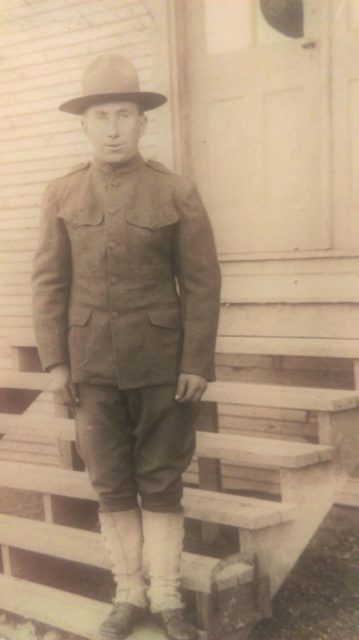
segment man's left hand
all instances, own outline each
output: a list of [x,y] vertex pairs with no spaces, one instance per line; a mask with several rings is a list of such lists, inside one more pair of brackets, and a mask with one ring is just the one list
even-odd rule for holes
[[184,373],[180,373],[178,380],[175,398],[178,402],[182,403],[187,402],[198,402],[201,398],[207,387],[207,383],[206,379],[200,376],[194,374]]

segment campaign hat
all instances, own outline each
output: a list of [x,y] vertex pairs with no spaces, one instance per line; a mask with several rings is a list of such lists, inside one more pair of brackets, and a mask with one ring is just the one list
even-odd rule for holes
[[77,115],[83,114],[88,107],[106,102],[117,101],[128,101],[137,103],[144,110],[154,109],[165,103],[167,98],[159,93],[148,91],[141,91],[137,71],[132,63],[126,58],[119,54],[109,53],[100,56],[93,60],[85,69],[82,79],[82,92],[80,96],[67,101],[60,105],[60,110]]

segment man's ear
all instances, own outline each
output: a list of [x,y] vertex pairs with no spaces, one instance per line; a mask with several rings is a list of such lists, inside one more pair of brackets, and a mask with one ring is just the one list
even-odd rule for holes
[[141,128],[140,132],[141,136],[145,133],[147,127],[148,119],[146,115],[144,114],[142,114],[141,117]]
[[81,118],[81,126],[83,131],[87,134],[87,120],[86,115],[83,115]]

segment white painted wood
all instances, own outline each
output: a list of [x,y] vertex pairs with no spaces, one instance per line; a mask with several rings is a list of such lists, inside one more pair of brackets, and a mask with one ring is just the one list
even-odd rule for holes
[[329,462],[321,465],[315,465],[305,470],[281,470],[281,477],[282,492],[286,500],[291,500],[296,503],[300,516],[294,522],[285,524],[280,527],[274,527],[256,531],[240,531],[240,537],[241,551],[255,551],[258,555],[261,570],[270,574],[271,594],[275,594],[313,535],[332,505],[335,494],[336,480],[333,467]]
[[[90,639],[95,640],[98,628],[110,611],[110,605],[74,594],[11,577],[0,575],[0,605],[1,609],[20,615],[26,618],[37,620],[46,624]],[[128,636],[128,640],[165,640],[165,634],[157,628],[149,626],[141,626],[132,634]]]
[[353,358],[359,358],[359,340],[351,339],[307,338],[269,337],[244,336],[246,337],[228,337],[220,336],[217,338],[216,349],[217,353],[233,354],[288,355],[306,357]]
[[3,568],[3,572],[4,574],[9,576],[12,574],[11,563],[11,559],[9,545],[5,544],[6,543],[1,543],[1,559]]
[[[45,522],[37,521],[0,514],[0,541],[1,545],[7,545],[63,559],[69,560],[104,569],[111,569],[111,564],[100,534],[71,527]],[[211,572],[219,560],[210,557],[184,552],[182,560],[181,574],[184,588],[209,594],[211,587]]]
[[[214,3],[210,0],[187,1],[186,6],[188,38],[187,74],[190,96],[190,127],[193,170],[210,211],[221,256],[230,253],[272,251],[291,251],[330,248],[328,143],[329,139],[328,83],[328,43],[327,4],[316,0],[305,0],[306,35],[319,43],[312,51],[302,47],[302,42],[280,36],[266,26],[257,3]],[[233,11],[237,18],[228,30],[226,26]],[[206,32],[206,21],[217,26]]]
[[336,249],[357,247],[357,240],[359,229],[359,224],[357,212],[359,200],[359,182],[358,177],[359,155],[359,119],[358,115],[359,99],[358,83],[359,77],[357,61],[359,53],[357,13],[355,0],[343,0],[339,3],[331,2],[332,20],[332,78],[333,102],[332,106],[333,128],[333,190],[334,238]]
[[343,506],[355,507],[358,508],[359,506],[359,478],[353,478],[348,480],[341,493],[337,495],[335,500],[336,504]]
[[[244,383],[228,382],[214,382],[209,384],[207,389],[202,398],[203,401],[208,401],[232,404],[254,405],[283,408],[303,409],[311,411],[341,411],[359,406],[359,392],[336,389],[324,389],[306,388],[272,385],[256,385]],[[47,390],[51,376],[46,373],[0,372],[0,387],[31,389],[36,390]]]
[[[204,432],[197,432],[196,439],[196,456],[219,458],[229,463],[241,465],[261,465],[297,467],[309,465],[331,458],[332,451],[331,447],[308,444],[274,440],[259,437],[255,438],[221,433]],[[0,414],[0,433],[6,433],[12,435],[19,443],[20,434],[28,440],[33,441],[50,438],[74,441],[76,437],[74,423],[72,419],[56,417],[48,418],[34,414],[28,415]],[[42,446],[45,450],[50,447],[46,444]],[[38,452],[42,451],[39,445]]]
[[[187,517],[204,520],[208,522],[217,522],[239,527],[254,528],[275,524],[293,518],[295,513],[293,505],[255,499],[203,490],[186,488],[184,494],[183,503]],[[89,500],[96,500],[97,496],[89,481],[87,473],[53,468],[50,475],[48,469],[31,464],[22,465],[20,475],[17,463],[5,462],[0,466],[0,484],[15,488],[24,489]]]

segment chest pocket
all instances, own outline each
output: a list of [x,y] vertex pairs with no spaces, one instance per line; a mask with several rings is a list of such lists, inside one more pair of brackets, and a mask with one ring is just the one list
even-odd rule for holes
[[81,272],[90,273],[97,272],[100,268],[103,257],[104,231],[104,213],[99,209],[77,209],[72,209],[59,211],[58,215],[64,222],[70,239],[72,255],[72,266],[75,274]]
[[57,216],[63,219],[68,227],[71,228],[77,229],[82,227],[95,226],[102,224],[104,217],[103,212],[99,209],[71,209],[58,212]]
[[169,205],[159,205],[158,208],[152,207],[144,208],[143,210],[133,209],[128,210],[126,217],[128,223],[135,226],[153,231],[156,231],[164,227],[176,224],[179,219],[179,217],[174,207]]

